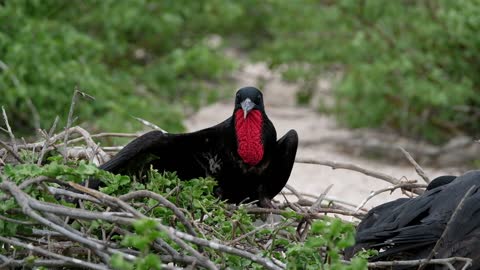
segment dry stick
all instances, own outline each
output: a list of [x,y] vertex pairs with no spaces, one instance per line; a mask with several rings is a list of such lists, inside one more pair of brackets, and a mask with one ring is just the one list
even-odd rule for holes
[[[330,201],[335,203],[342,204],[355,208],[358,206],[354,204],[353,203],[338,199],[338,198],[327,196],[325,196],[324,200]],[[299,192],[300,195],[303,196],[309,197],[316,200],[318,197],[319,196],[303,192]],[[294,195],[296,194],[290,193],[285,193],[285,195]],[[362,208],[361,210],[366,212],[369,210]]]
[[428,184],[430,183],[430,180],[423,169],[414,159],[405,149],[400,146],[397,148],[399,148],[408,160],[414,167],[418,175]]
[[18,153],[18,150],[14,134],[13,133],[9,124],[8,118],[3,106],[1,107],[4,120],[7,130],[8,133],[10,137],[13,148],[14,151]]
[[174,214],[178,217],[181,222],[186,228],[188,233],[194,236],[196,236],[195,230],[184,214],[176,205],[169,201],[159,194],[146,190],[139,191],[135,191],[119,196],[119,200],[126,201],[140,197],[147,197],[156,200],[174,212]]
[[36,222],[26,221],[13,219],[2,215],[0,213],[0,220],[2,220],[13,223],[24,225],[33,225],[37,224]]
[[[365,214],[356,213],[349,211],[342,210],[329,208],[321,208],[317,210],[317,213],[306,213],[296,212],[296,214],[304,218],[322,219],[326,217],[325,216],[318,213],[322,213],[329,214],[327,213],[338,214],[348,216],[353,216],[358,218],[362,218]],[[246,209],[247,213],[254,214],[269,214],[288,215],[292,213],[291,211],[278,209],[263,208],[257,207],[251,207],[253,208],[248,208]]]
[[48,191],[53,195],[59,195],[66,196],[71,198],[80,199],[86,201],[90,201],[97,204],[101,204],[101,201],[91,196],[70,191],[63,189],[48,186]]
[[[386,261],[370,262],[367,264],[368,268],[383,268],[395,266],[418,266],[424,264],[434,264],[445,265],[454,270],[452,263],[458,261],[465,262],[466,265],[471,264],[472,259],[463,257],[451,257],[449,258],[437,259],[433,259],[428,262],[427,259],[411,260],[406,260]],[[350,261],[341,261],[346,264],[350,264]],[[466,268],[461,268],[463,270]]]
[[433,257],[436,253],[438,249],[443,242],[443,240],[447,233],[450,228],[450,224],[455,220],[459,212],[465,203],[466,199],[471,195],[476,187],[474,184],[465,194],[460,201],[454,211],[446,225],[444,230],[427,258],[426,263],[419,266],[418,270],[423,270],[426,265]]
[[[86,246],[99,251],[103,254],[102,258],[105,262],[109,260],[109,256],[102,251],[106,251],[111,254],[116,253],[123,255],[123,257],[130,259],[135,258],[130,255],[124,253],[107,247],[99,243],[97,243],[79,235],[75,234],[71,232],[67,229],[62,226],[58,225],[47,219],[43,217],[34,211],[31,206],[36,205],[35,202],[39,203],[35,199],[31,198],[20,189],[13,183],[5,179],[4,178],[0,185],[0,189],[1,189],[13,195],[17,202],[21,206],[23,213],[24,213],[34,219],[46,226],[49,227],[58,232],[73,240],[85,245]],[[67,211],[66,215],[70,216],[74,211],[71,209],[64,207]]]
[[301,193],[299,192],[294,188],[288,184],[287,185],[286,183],[285,188],[291,191],[298,199],[299,200],[303,199],[303,197]]
[[24,163],[26,163],[23,160],[14,149],[10,148],[6,143],[0,140],[0,145],[2,145],[7,151],[11,153],[16,160],[23,164]]
[[309,211],[312,213],[314,213],[318,211],[321,207],[321,203],[327,194],[331,189],[333,186],[333,184],[332,184],[328,186],[324,191],[317,199],[314,203],[310,208]]
[[[344,169],[359,172],[368,176],[383,180],[392,184],[397,185],[401,183],[400,180],[389,175],[371,170],[363,168],[353,164],[344,163],[340,163],[326,160],[318,160],[310,158],[298,158],[298,156],[295,160],[296,163],[312,164],[319,165],[328,166],[334,169]],[[422,192],[414,190],[413,192],[417,194],[421,194]]]
[[[104,133],[92,134],[89,136],[92,138],[113,137],[128,138],[136,138],[144,134],[142,133],[120,133],[102,132]],[[69,145],[71,143],[75,143],[83,140],[81,139],[83,138],[76,138],[68,141]]]
[[[72,124],[73,113],[78,94],[82,95],[84,97],[88,97],[92,99],[94,99],[93,97],[89,95],[78,90],[77,85],[74,90],[74,94],[73,94],[71,102],[67,120],[67,124],[65,128],[64,145],[65,149],[67,148],[68,144],[68,139],[69,133],[68,131]],[[67,161],[66,158],[67,158],[65,154],[64,159],[65,163]]]
[[[76,127],[69,128],[67,133],[66,131],[64,136],[68,136],[69,133],[74,131],[75,132],[81,134],[85,141],[88,147],[92,149],[92,151],[96,151],[97,150],[99,155],[101,159],[100,162],[104,162],[107,161],[109,156],[95,143],[88,132],[84,129],[78,126],[74,126]],[[67,150],[69,149],[65,148],[65,157],[68,155]]]
[[[69,184],[74,188],[78,190],[88,194],[106,202],[108,201],[113,204],[117,206],[139,218],[148,218],[123,201],[117,198],[108,195],[96,190],[91,189],[75,183],[71,182]],[[214,270],[219,269],[211,261],[189,245],[185,243],[182,239],[177,237],[168,230],[168,227],[161,224],[157,222],[157,227],[166,232],[170,239],[171,239],[181,247],[190,253],[199,260],[203,262],[208,267],[206,268]],[[192,237],[194,236],[188,235]]]
[[362,208],[363,208],[368,201],[374,197],[382,193],[389,191],[393,192],[395,190],[399,188],[407,188],[411,189],[420,188],[424,188],[427,186],[423,184],[405,183],[400,183],[402,184],[395,185],[395,186],[382,189],[375,191],[373,191],[356,207],[355,212],[357,212]]
[[61,255],[48,251],[38,247],[36,247],[31,244],[26,244],[17,240],[0,236],[0,242],[15,246],[18,246],[40,254],[50,257],[65,261],[75,265],[91,269],[105,270],[109,269],[108,267],[101,265],[88,262],[78,259],[76,259]]
[[131,116],[135,119],[143,124],[156,130],[158,130],[164,133],[168,133],[167,131],[152,123],[146,120],[145,120],[137,117]]
[[39,157],[37,161],[37,165],[39,166],[41,165],[45,154],[49,145],[50,138],[53,136],[53,133],[56,128],[59,118],[60,117],[56,116],[51,128],[45,139],[45,143],[43,144],[42,149],[40,153]]

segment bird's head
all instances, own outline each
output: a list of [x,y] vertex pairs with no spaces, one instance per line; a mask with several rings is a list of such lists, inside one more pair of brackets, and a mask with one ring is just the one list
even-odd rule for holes
[[253,87],[245,87],[238,90],[236,94],[235,105],[235,113],[238,113],[239,110],[242,110],[243,114],[243,118],[246,119],[250,112],[255,110],[259,110],[260,112],[264,112],[263,94],[257,88]]
[[257,88],[251,87],[244,87],[237,91],[236,96],[234,114],[233,118],[235,123],[235,129],[238,146],[237,150],[239,155],[245,163],[255,167],[263,158],[264,152],[263,140],[262,138],[264,134],[263,129],[263,124],[266,116],[264,110],[263,95]]

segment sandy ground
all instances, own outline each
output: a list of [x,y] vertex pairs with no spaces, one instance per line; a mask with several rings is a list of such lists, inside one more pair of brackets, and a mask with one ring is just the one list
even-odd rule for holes
[[[247,64],[235,75],[236,83],[232,90],[232,100],[224,101],[205,107],[186,120],[185,124],[189,130],[194,131],[219,123],[231,115],[234,92],[241,87],[249,85],[257,86],[262,85],[267,114],[274,124],[279,138],[290,129],[294,129],[299,133],[300,144],[296,157],[313,157],[317,159],[351,163],[399,178],[415,179],[419,178],[412,166],[385,161],[368,159],[354,154],[355,150],[350,154],[329,143],[322,143],[322,138],[345,137],[352,131],[338,126],[333,117],[315,112],[312,108],[299,107],[295,105],[295,98],[296,86],[283,82],[278,74],[272,72],[263,64]],[[330,184],[334,184],[328,195],[342,200],[358,204],[372,191],[388,187],[389,183],[355,172],[344,170],[333,170],[328,167],[296,163],[288,183],[300,191],[317,195],[322,193]],[[387,193],[374,197],[366,206],[371,207],[402,196],[400,192],[396,191],[392,194]],[[452,174],[459,175],[458,169],[453,168],[443,169],[424,167],[427,174],[431,179],[439,175]],[[329,82],[319,82],[319,88],[329,88]]]

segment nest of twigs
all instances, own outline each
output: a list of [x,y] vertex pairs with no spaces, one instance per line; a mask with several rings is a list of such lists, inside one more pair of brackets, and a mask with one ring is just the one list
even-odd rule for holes
[[[79,126],[71,127],[71,113],[67,125],[62,132],[56,133],[57,118],[48,132],[42,130],[43,140],[33,143],[20,142],[14,135],[8,123],[7,114],[3,111],[5,126],[2,131],[10,137],[11,142],[0,141],[0,211],[0,269],[14,268],[81,269],[222,269],[226,268],[269,269],[316,269],[319,264],[357,269],[395,265],[399,262],[367,263],[366,259],[359,257],[352,261],[342,261],[343,242],[353,244],[354,227],[368,211],[363,207],[368,200],[380,193],[401,188],[411,196],[421,192],[425,185],[399,179],[350,164],[298,158],[298,162],[309,163],[356,171],[391,183],[393,187],[374,192],[359,205],[328,197],[329,186],[322,194],[309,194],[301,193],[287,185],[276,204],[276,209],[259,208],[254,204],[230,205],[215,198],[212,191],[215,183],[212,179],[198,179],[190,181],[181,181],[173,174],[152,171],[147,179],[135,179],[100,171],[95,166],[108,160],[121,146],[101,147],[95,140],[106,137],[135,137],[141,134],[100,133],[92,135]],[[107,183],[107,187],[99,191],[86,188],[78,183],[90,177],[96,177]],[[426,177],[420,167],[411,159],[421,177]],[[75,198],[74,204],[63,201],[64,197]],[[420,262],[406,262],[417,266]]]

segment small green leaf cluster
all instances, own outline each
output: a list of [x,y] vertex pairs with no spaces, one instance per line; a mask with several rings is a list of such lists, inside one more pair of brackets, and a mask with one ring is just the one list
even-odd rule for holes
[[354,270],[366,269],[366,259],[358,257],[352,260],[351,264],[347,265],[341,262],[341,251],[354,244],[354,236],[355,230],[354,226],[337,219],[333,219],[314,221],[309,235],[304,243],[295,244],[288,249],[287,253],[288,269],[337,269]]

